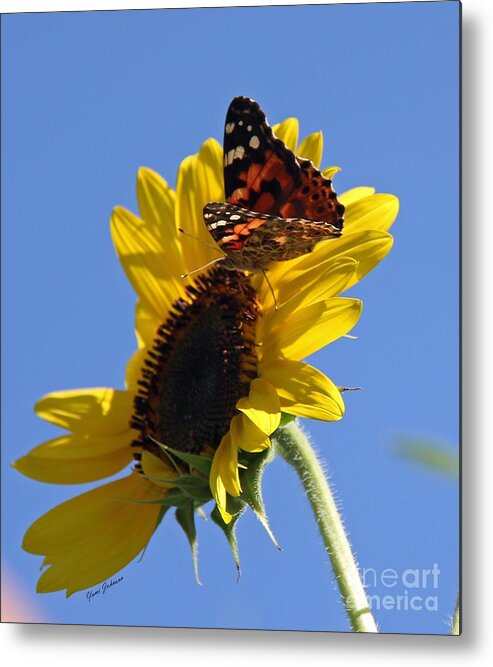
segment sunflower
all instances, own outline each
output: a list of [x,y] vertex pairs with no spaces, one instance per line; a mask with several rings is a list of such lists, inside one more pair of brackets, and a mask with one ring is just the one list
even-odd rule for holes
[[[302,417],[330,421],[341,419],[345,408],[339,388],[321,372],[302,359],[349,332],[360,317],[362,305],[358,299],[337,296],[360,280],[389,252],[393,238],[386,232],[397,215],[398,201],[393,195],[376,194],[372,188],[355,188],[338,197],[346,207],[345,230],[342,239],[320,242],[311,254],[271,267],[268,286],[262,275],[250,276],[216,267],[195,272],[219,256],[201,216],[206,202],[223,200],[222,147],[212,138],[203,143],[198,153],[185,159],[178,170],[176,193],[155,171],[141,167],[136,181],[140,217],[118,206],[112,214],[111,227],[115,248],[127,276],[137,294],[136,319],[137,350],[126,366],[126,389],[97,388],[52,392],[35,405],[37,415],[67,432],[38,446],[13,465],[30,478],[50,483],[71,484],[94,482],[131,468],[127,475],[88,491],[50,510],[28,529],[22,545],[27,552],[44,556],[44,571],[36,587],[39,593],[66,589],[67,595],[93,586],[117,573],[145,548],[167,509],[173,506],[195,554],[194,511],[211,498],[215,499],[214,519],[226,533],[236,554],[232,525],[248,502],[268,529],[257,482],[270,448],[270,437],[287,417]],[[322,133],[313,133],[298,145],[298,121],[290,118],[272,129],[290,148],[319,166],[322,153]],[[331,178],[338,168],[324,170]]]

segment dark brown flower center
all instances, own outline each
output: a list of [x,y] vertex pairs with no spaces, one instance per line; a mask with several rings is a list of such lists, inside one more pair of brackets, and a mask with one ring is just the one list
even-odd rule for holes
[[174,449],[195,454],[215,450],[228,430],[238,400],[248,394],[250,381],[256,376],[255,326],[258,313],[256,294],[243,274],[218,268],[205,277],[199,278],[194,286],[188,289],[188,300],[181,299],[175,303],[166,322],[158,329],[152,350],[148,354],[139,384],[131,426],[140,431],[140,438],[134,442],[136,449],[135,459],[139,459],[142,448],[161,456],[161,450],[152,440],[156,440]]

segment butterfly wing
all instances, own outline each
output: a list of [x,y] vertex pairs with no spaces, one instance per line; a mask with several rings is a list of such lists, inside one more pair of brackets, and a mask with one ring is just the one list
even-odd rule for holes
[[235,97],[229,106],[226,117],[224,139],[224,169],[225,193],[227,202],[261,213],[284,217],[297,217],[315,221],[323,220],[339,229],[343,227],[344,206],[338,202],[332,183],[308,160],[296,157],[280,139],[276,138],[262,110],[255,101],[245,97]]
[[288,218],[255,212],[243,207],[226,203],[211,202],[204,207],[203,214],[208,230],[226,255],[223,266],[231,268],[253,271],[263,270],[269,266],[272,261],[281,261],[295,258],[311,251],[316,243],[322,239],[340,236],[341,232],[337,227],[324,221],[311,220],[295,217]]
[[299,187],[301,180],[301,168],[295,156],[280,139],[276,138],[267,122],[265,115],[256,102],[246,97],[235,97],[229,106],[226,117],[224,139],[224,170],[225,192],[227,202],[264,214],[279,215],[281,208],[295,189]]
[[308,159],[297,158],[300,165],[301,173],[300,181],[296,188],[291,192],[287,201],[280,206],[279,214],[284,217],[301,217],[311,220],[323,220],[340,230],[343,228],[344,214],[345,208],[338,200],[331,181],[324,176]]
[[210,202],[203,208],[203,215],[207,228],[214,239],[219,245],[228,250],[241,250],[249,238],[254,232],[268,223],[274,221],[281,221],[281,219],[267,214],[261,214],[239,206],[231,204],[219,202]]

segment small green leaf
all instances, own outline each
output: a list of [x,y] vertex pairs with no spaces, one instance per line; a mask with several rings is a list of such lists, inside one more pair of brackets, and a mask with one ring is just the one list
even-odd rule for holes
[[[174,489],[157,503],[168,507],[177,507],[184,504],[190,502],[190,496],[179,489]],[[152,502],[157,502],[155,501],[149,501]]]
[[176,519],[186,535],[192,552],[193,564],[196,581],[198,585],[202,585],[199,577],[198,564],[198,556],[197,539],[195,526],[194,507],[193,500],[177,508],[175,513]]
[[205,502],[211,499],[212,497],[208,480],[206,480],[200,477],[190,475],[188,476],[183,476],[174,483],[185,493],[195,500],[202,502]]
[[281,549],[270,527],[264,505],[261,484],[264,471],[267,464],[273,460],[275,453],[272,447],[258,454],[249,455],[247,470],[240,471],[240,480],[242,488],[241,498],[251,507],[277,549]]
[[241,515],[246,508],[246,504],[239,498],[233,498],[228,495],[227,500],[227,510],[233,517],[229,524],[225,523],[216,505],[211,514],[211,518],[221,529],[225,535],[231,548],[238,576],[237,578],[238,582],[241,576],[241,571],[238,548],[236,536],[236,525]]
[[174,449],[164,444],[149,436],[152,441],[161,448],[164,453],[169,453],[191,466],[194,469],[208,477],[209,477],[212,462],[212,458],[202,455],[197,455],[183,452]]

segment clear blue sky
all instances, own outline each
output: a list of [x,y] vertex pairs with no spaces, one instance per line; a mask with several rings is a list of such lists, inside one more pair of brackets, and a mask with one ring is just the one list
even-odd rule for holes
[[[231,98],[241,93],[258,99],[272,123],[291,115],[299,118],[303,135],[322,128],[325,138],[324,163],[343,166],[335,181],[338,192],[359,184],[399,195],[402,209],[393,230],[396,244],[389,258],[351,292],[365,301],[356,341],[343,340],[316,354],[311,360],[339,384],[364,386],[367,390],[346,396],[347,414],[337,425],[310,422],[308,426],[330,472],[360,565],[377,571],[440,567],[439,588],[415,591],[422,596],[438,595],[438,611],[376,611],[382,631],[446,633],[458,589],[458,489],[455,483],[403,462],[392,451],[396,438],[403,434],[433,437],[458,446],[458,2],[424,3],[15,15],[2,19],[2,109],[3,447],[3,556],[47,619],[57,622],[282,629],[345,630],[347,621],[312,518],[295,476],[280,460],[270,465],[265,477],[265,497],[271,523],[284,551],[276,551],[253,516],[243,517],[238,529],[243,575],[239,585],[226,540],[210,521],[199,525],[201,588],[195,584],[188,546],[174,521],[168,516],[152,540],[142,562],[127,567],[121,584],[90,604],[81,592],[66,600],[63,593],[41,596],[34,594],[40,560],[19,549],[23,533],[31,522],[51,507],[90,487],[48,486],[23,477],[9,467],[10,462],[58,431],[33,415],[32,404],[47,391],[83,386],[123,386],[123,366],[133,350],[133,295],[112,249],[108,221],[113,206],[120,203],[136,211],[135,176],[140,164],[154,168],[173,183],[180,159],[196,150],[207,136],[222,137],[224,113]],[[400,592],[380,585],[367,592],[380,595]]]

